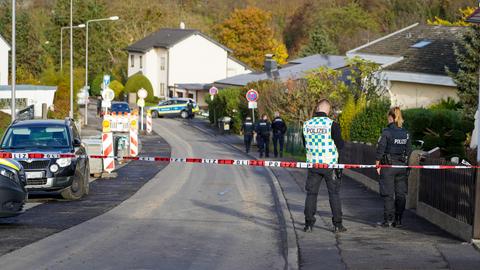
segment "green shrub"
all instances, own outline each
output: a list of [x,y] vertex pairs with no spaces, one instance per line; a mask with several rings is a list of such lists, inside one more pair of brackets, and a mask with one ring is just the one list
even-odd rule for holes
[[115,95],[115,100],[124,100],[124,95],[123,97],[124,92],[124,88],[123,84],[116,80],[115,80],[110,83],[109,88],[110,88],[114,91]]
[[9,125],[11,121],[11,116],[8,114],[0,111],[0,140],[3,137],[4,133]]
[[209,111],[209,119],[211,123],[215,123],[215,117],[218,119],[223,117],[228,116],[232,118],[232,132],[239,133],[244,119],[249,113],[248,105],[246,101],[245,96],[246,90],[239,88],[221,89],[218,94],[217,94],[212,102],[209,95],[206,96],[206,101],[208,105]]
[[351,126],[354,119],[366,106],[366,100],[365,96],[361,96],[356,102],[353,95],[349,95],[346,101],[341,114],[339,117],[339,123],[341,128],[342,134],[343,139],[347,141],[351,141]]
[[357,141],[371,143],[376,143],[382,131],[387,125],[387,114],[389,109],[390,103],[386,100],[381,99],[377,100],[374,100],[369,103],[365,109],[356,116],[354,118],[352,122],[350,134],[352,141]]
[[473,122],[463,118],[462,114],[456,110],[440,109],[412,109],[406,110],[402,113],[405,119],[405,127],[410,133],[412,137],[412,140],[420,140],[424,141],[423,149],[430,150],[436,147],[439,147],[445,157],[459,156],[463,158],[465,157],[465,142],[467,138],[467,134],[473,130]]
[[90,95],[93,96],[100,96],[102,90],[101,85],[103,82],[103,73],[99,73],[101,74],[97,74],[92,81],[90,87]]
[[453,99],[454,98],[448,97],[447,99],[443,99],[438,103],[430,106],[430,109],[435,110],[458,110],[462,108],[461,103],[458,102]]
[[133,75],[127,80],[124,91],[127,93],[135,93],[142,88],[146,90],[148,94],[146,99],[144,99],[148,102],[153,102],[155,101],[155,97],[153,94],[153,88],[151,83],[148,78],[141,74],[138,73]]

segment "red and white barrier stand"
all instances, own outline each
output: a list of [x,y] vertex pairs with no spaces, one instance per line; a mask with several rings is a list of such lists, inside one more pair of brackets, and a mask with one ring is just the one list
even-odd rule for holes
[[152,116],[150,111],[148,111],[147,114],[146,119],[147,125],[146,129],[148,134],[151,134],[153,129],[153,125]]
[[131,120],[130,125],[130,149],[130,155],[131,157],[135,157],[138,156],[138,123],[136,119],[135,118]]
[[[113,136],[112,132],[103,132],[105,133],[102,133],[102,155],[107,158],[103,158],[103,167],[105,172],[111,173],[115,168],[114,148],[113,145]],[[110,129],[109,127],[109,122],[107,122],[108,124],[105,124],[104,125],[104,131],[105,131],[105,127],[108,125],[108,129]]]

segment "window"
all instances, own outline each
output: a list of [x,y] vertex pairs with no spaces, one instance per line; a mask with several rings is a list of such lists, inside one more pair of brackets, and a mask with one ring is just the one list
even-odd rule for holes
[[129,57],[132,58],[130,60],[132,69],[134,67],[134,63],[135,57],[133,54]]
[[411,46],[413,48],[423,48],[427,46],[433,42],[429,40],[422,40],[418,42]]
[[165,96],[165,83],[160,83],[160,96]]
[[183,92],[177,92],[177,97],[183,98],[184,94],[183,96]]
[[166,61],[165,57],[161,57],[160,61],[161,61],[160,65],[160,69],[163,70],[165,70]]
[[169,92],[169,97],[172,98],[174,94],[174,93],[171,89]]
[[140,69],[144,68],[143,67],[143,61],[142,60],[143,56],[139,56],[140,65]]
[[188,96],[188,98],[193,99],[194,99],[194,95],[191,93],[189,93]]

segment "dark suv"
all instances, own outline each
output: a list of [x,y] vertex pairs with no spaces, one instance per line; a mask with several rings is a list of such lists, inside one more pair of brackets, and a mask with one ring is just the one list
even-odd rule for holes
[[[64,120],[35,120],[17,121],[10,125],[5,134],[0,145],[0,152],[8,152],[13,154],[13,158],[23,166],[27,180],[27,190],[31,193],[36,191],[60,193],[63,198],[70,200],[76,200],[89,193],[89,162],[85,148],[81,142],[80,135],[73,121],[69,119]],[[56,158],[28,159],[27,153],[72,154],[78,155],[76,158]]]

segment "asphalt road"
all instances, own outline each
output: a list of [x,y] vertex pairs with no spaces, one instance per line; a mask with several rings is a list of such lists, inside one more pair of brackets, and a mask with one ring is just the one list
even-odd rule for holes
[[[1,269],[284,269],[285,259],[282,251],[284,247],[277,207],[272,193],[274,189],[269,175],[264,168],[255,168],[194,164],[181,164],[176,163],[168,166],[142,187],[135,195],[107,213],[39,241],[1,257],[0,256]],[[198,131],[180,121],[169,119],[154,120],[154,130],[172,146],[172,157],[192,156],[218,158],[242,158],[240,153],[220,143],[214,138]]]

